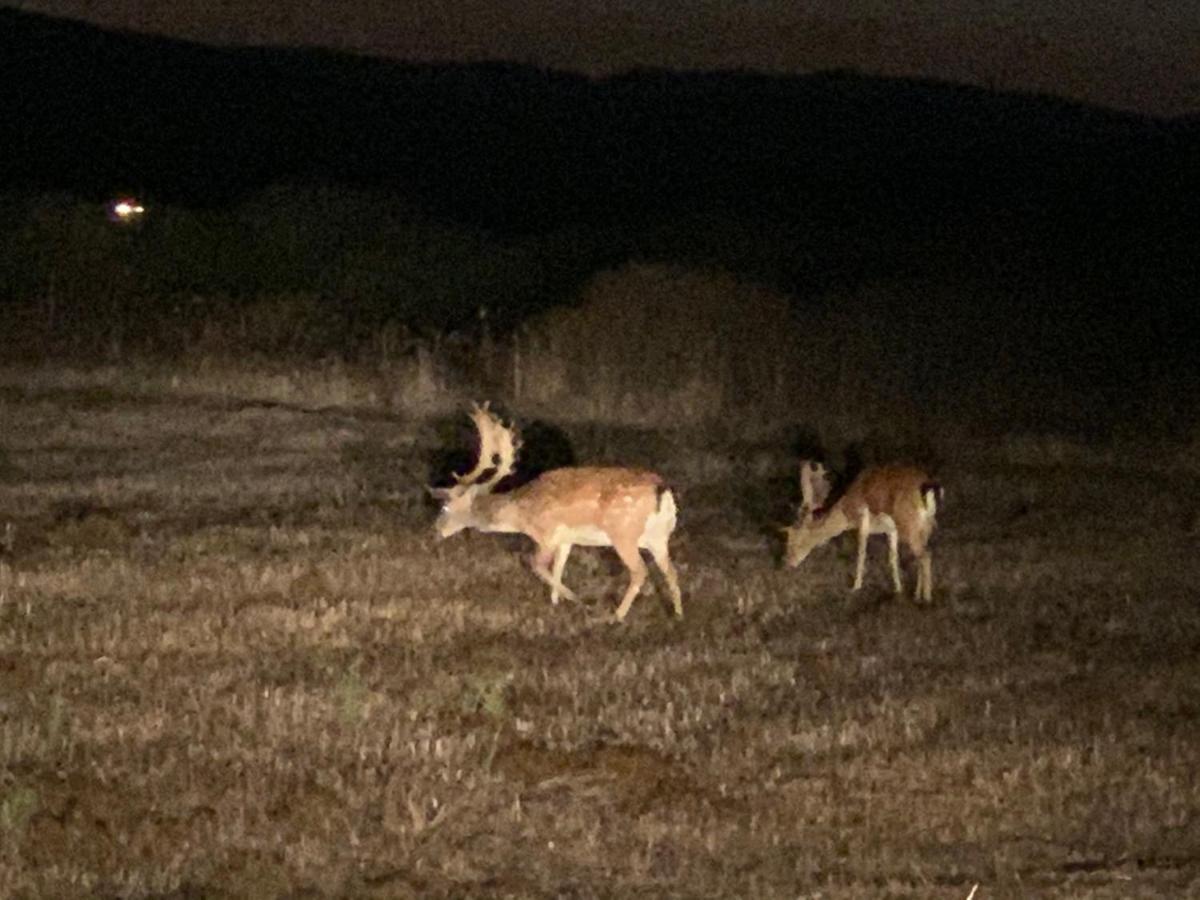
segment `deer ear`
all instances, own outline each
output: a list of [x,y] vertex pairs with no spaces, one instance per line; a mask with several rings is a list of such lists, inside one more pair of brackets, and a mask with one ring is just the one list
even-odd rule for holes
[[801,462],[799,473],[802,502],[806,506],[810,506],[813,501],[813,463],[807,459]]
[[444,501],[450,498],[452,491],[450,488],[425,486],[425,489],[431,497],[440,501]]
[[809,460],[805,460],[801,462],[800,475],[802,502],[810,511],[824,506],[832,490],[832,483],[828,469],[822,463]]

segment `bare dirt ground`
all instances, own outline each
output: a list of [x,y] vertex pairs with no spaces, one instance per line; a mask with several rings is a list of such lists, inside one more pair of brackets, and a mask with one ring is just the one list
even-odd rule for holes
[[675,543],[687,616],[674,622],[662,590],[643,594],[621,628],[608,620],[625,578],[611,551],[576,550],[565,578],[586,600],[551,608],[545,587],[524,568],[521,539],[470,533],[439,544],[430,531],[433,510],[410,479],[454,432],[425,421],[196,399],[128,397],[105,390],[32,390],[10,385],[0,392],[0,529],[13,524],[0,553],[0,895],[19,897],[968,897],[1200,897],[1200,544],[1194,447],[1135,452],[1013,440],[986,447],[939,447],[947,496],[935,549],[935,605],[889,599],[883,547],[873,547],[868,590],[850,597],[852,539],[817,552],[799,571],[782,571],[766,526],[796,491],[784,458],[775,480],[751,477],[734,460],[709,479],[682,437],[630,442],[625,461],[656,466],[674,479],[682,513]]

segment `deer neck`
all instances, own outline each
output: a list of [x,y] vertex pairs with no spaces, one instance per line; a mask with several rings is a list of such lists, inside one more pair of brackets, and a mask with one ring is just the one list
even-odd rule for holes
[[481,532],[498,533],[519,533],[523,531],[519,507],[514,501],[513,493],[495,494],[488,493],[478,496],[472,505],[472,526]]
[[853,527],[855,524],[846,513],[841,504],[837,504],[819,515],[815,515],[809,524],[807,530],[813,541],[818,545],[824,544]]

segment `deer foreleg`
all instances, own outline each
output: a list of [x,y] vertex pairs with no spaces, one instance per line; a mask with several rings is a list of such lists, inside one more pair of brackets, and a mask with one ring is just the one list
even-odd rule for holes
[[[556,547],[544,547],[540,546],[531,559],[531,568],[536,575],[551,588],[551,601],[553,605],[557,605],[560,595],[574,602],[578,597],[561,583],[561,575],[571,548],[570,543]],[[550,569],[553,562],[553,571]]]
[[868,510],[864,508],[862,512],[858,526],[858,545],[855,577],[852,590],[857,591],[861,589],[863,582],[865,567],[868,540],[870,533],[870,515]]
[[557,605],[559,593],[574,602],[576,598],[575,594],[563,584],[562,577],[568,557],[573,546],[567,542],[558,547],[555,552],[552,575],[552,604]]

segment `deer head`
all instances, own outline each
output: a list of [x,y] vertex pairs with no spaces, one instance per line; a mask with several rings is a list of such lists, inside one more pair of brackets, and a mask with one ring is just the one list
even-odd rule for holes
[[815,547],[823,543],[826,538],[815,526],[818,511],[824,510],[832,490],[832,479],[827,468],[821,463],[805,459],[800,466],[801,503],[798,512],[796,524],[782,529],[786,537],[785,564],[790,567],[798,566]]
[[455,484],[445,488],[430,488],[430,493],[443,503],[435,528],[441,537],[448,537],[466,528],[475,526],[474,507],[478,498],[491,492],[495,485],[512,472],[521,443],[513,427],[505,425],[489,408],[489,403],[475,403],[469,415],[477,431],[479,440],[479,453],[474,467],[467,473],[454,473]]

